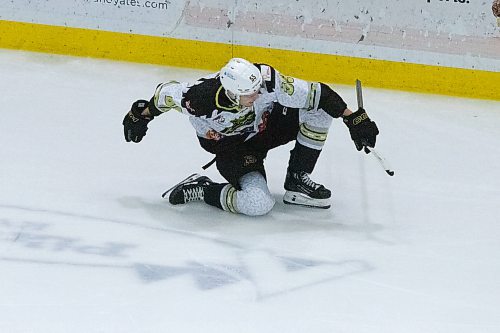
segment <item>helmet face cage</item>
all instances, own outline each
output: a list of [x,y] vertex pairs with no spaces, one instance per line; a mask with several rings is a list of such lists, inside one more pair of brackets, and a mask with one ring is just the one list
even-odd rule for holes
[[228,95],[228,97],[237,102],[239,102],[239,96],[251,95],[258,91],[261,87],[262,83],[262,76],[259,69],[256,66],[244,59],[238,58],[233,58],[220,70],[220,78],[221,82]]

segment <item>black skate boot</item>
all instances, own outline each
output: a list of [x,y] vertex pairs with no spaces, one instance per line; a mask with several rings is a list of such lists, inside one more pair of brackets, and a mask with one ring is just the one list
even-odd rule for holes
[[286,191],[282,201],[286,204],[300,205],[310,207],[324,208],[325,209],[330,208],[330,203],[331,191],[326,188],[322,185],[316,183],[309,178],[309,174],[305,172],[294,172],[289,171],[288,170],[284,186]]
[[165,197],[170,192],[169,198],[169,202],[173,205],[184,204],[191,201],[200,201],[204,199],[204,191],[205,187],[213,183],[208,177],[197,174],[193,174],[188,177],[182,181],[165,192],[161,197]]

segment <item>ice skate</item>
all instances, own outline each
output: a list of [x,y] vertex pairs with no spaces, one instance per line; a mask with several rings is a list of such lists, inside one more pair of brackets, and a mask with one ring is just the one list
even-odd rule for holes
[[331,191],[326,188],[322,185],[318,184],[311,180],[306,172],[292,172],[288,171],[284,185],[286,192],[283,198],[284,204],[298,205],[310,207],[322,208],[326,209],[331,207],[330,203]]
[[204,199],[204,188],[208,185],[213,183],[208,177],[197,174],[192,174],[165,192],[165,193],[161,196],[165,198],[169,193],[169,202],[173,205],[184,204],[191,201],[200,201]]

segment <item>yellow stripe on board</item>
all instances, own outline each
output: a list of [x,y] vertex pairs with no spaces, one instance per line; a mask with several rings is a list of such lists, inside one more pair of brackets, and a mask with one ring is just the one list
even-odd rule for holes
[[78,56],[102,58],[154,64],[205,69],[212,69],[221,67],[228,59],[232,46],[224,44],[182,40],[141,35],[120,33],[96,30],[35,24],[7,21],[0,20],[0,47],[6,48]]
[[256,61],[266,60],[280,71],[289,75],[311,80],[353,85],[356,79],[360,79],[364,86],[410,91],[424,93],[431,93],[474,98],[500,100],[500,72],[492,72],[406,63],[321,54],[248,47],[234,45],[234,55]]
[[477,98],[500,100],[500,72],[492,72],[423,65],[321,54],[199,41],[185,40],[85,29],[6,21],[0,20],[0,47],[5,48],[79,56],[102,58],[154,64],[212,70],[217,70],[230,58],[234,56],[243,57],[255,62],[268,63],[287,75],[323,82],[345,84],[353,84],[356,79],[360,79],[365,86]]

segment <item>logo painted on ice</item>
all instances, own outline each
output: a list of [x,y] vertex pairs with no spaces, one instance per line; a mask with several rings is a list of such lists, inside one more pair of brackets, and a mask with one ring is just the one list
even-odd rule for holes
[[[135,264],[133,267],[141,279],[148,282],[162,281],[181,276],[189,276],[200,290],[211,290],[225,287],[246,281],[255,286],[258,298],[263,299],[289,294],[290,292],[331,282],[354,275],[365,273],[373,269],[368,263],[358,260],[327,261],[313,260],[306,258],[278,256],[264,252],[246,253],[242,259],[242,264],[237,264],[198,262],[189,261],[180,266],[170,266],[143,264]],[[268,273],[270,267],[274,268],[271,279]]]

